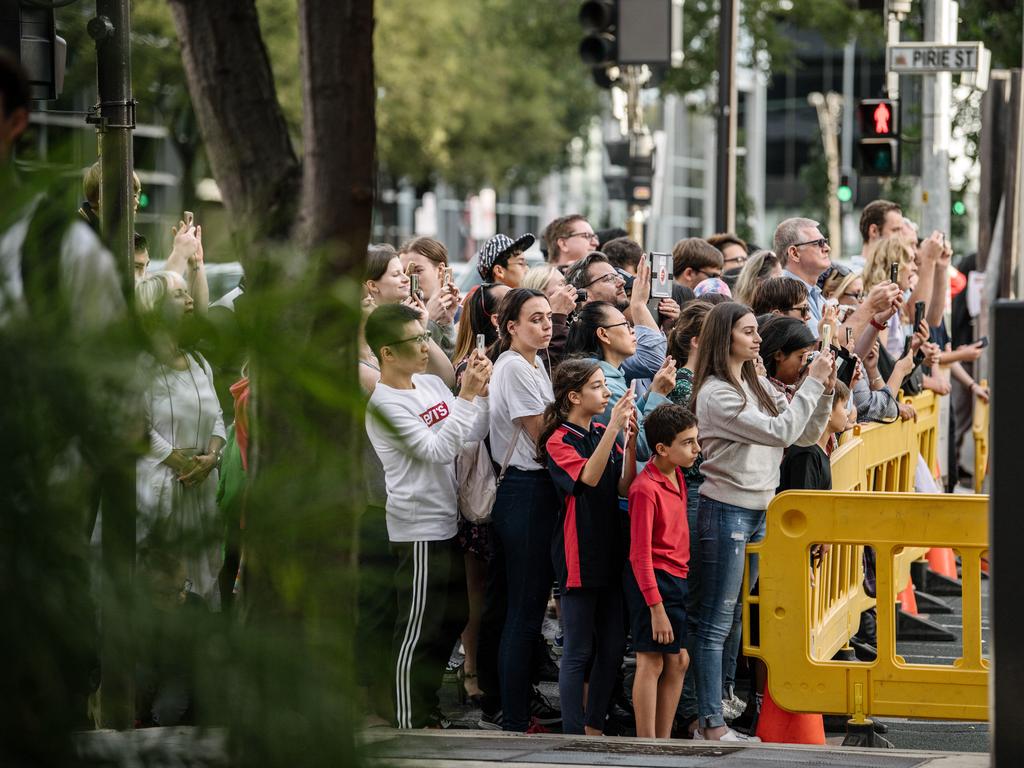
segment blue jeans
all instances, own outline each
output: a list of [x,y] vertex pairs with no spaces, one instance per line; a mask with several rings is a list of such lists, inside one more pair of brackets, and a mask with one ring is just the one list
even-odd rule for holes
[[[611,586],[590,588],[576,588],[563,592],[560,601],[561,618],[564,631],[564,647],[559,676],[559,690],[563,720],[562,733],[583,735],[585,724],[603,732],[607,712],[623,657],[625,642],[623,615],[623,598],[621,585],[617,579]],[[583,701],[584,682],[589,666],[590,670],[586,708]]]
[[509,468],[499,489],[492,513],[493,526],[503,551],[507,581],[507,611],[501,638],[498,663],[504,731],[524,732],[530,725],[531,663],[537,638],[540,634],[548,598],[554,577],[551,559],[551,540],[557,517],[558,498],[547,470],[525,471],[514,468]]
[[[741,621],[742,611],[741,594],[746,544],[763,540],[765,533],[765,510],[752,510],[723,503],[701,495],[698,517],[700,555],[701,601],[695,653],[698,708],[702,727],[725,726],[721,705],[723,688],[723,654],[726,641],[735,623]],[[752,558],[750,583],[757,581],[757,559]]]

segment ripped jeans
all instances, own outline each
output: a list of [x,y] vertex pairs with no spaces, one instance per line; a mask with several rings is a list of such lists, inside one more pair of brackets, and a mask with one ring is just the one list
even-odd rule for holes
[[[722,709],[723,671],[722,657],[724,644],[734,623],[740,620],[742,605],[739,599],[742,585],[746,544],[763,540],[765,533],[765,510],[752,510],[723,503],[701,494],[698,511],[698,520],[701,591],[701,602],[695,656],[697,696],[701,728],[725,726]],[[757,581],[757,558],[752,558],[750,584]]]

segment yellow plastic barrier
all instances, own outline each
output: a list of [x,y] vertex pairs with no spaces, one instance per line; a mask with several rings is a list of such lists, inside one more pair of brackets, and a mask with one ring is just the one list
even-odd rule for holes
[[[918,414],[915,420],[859,425],[844,436],[840,446],[831,456],[833,491],[872,491],[913,492],[915,471],[919,455],[935,459],[937,448],[939,410],[936,395],[928,392],[904,401],[913,405]],[[861,612],[875,606],[876,600],[863,589],[863,545],[834,545],[815,568],[814,583],[809,596],[810,622],[808,626],[812,659],[829,660],[858,630]],[[898,594],[910,581],[911,564],[927,554],[927,547],[906,547],[896,557],[894,568]]]
[[[981,398],[975,398],[974,406],[972,431],[975,449],[974,466],[974,488],[976,493],[981,493],[988,470],[988,458],[989,448],[988,444],[989,430],[989,403]],[[987,389],[988,381],[983,379],[980,384]]]
[[[760,557],[759,595],[749,596],[748,575],[744,576],[744,653],[761,658],[769,667],[770,696],[782,707],[795,712],[853,713],[855,722],[863,722],[866,714],[987,721],[989,662],[982,658],[981,625],[981,560],[988,548],[987,496],[979,496],[795,491],[778,495],[767,509],[767,533],[764,541],[748,547],[748,557]],[[872,546],[876,553],[876,586],[879,605],[893,605],[903,585],[896,576],[896,561],[904,548],[951,547],[962,557],[963,609],[963,655],[950,666],[910,664],[896,654],[895,610],[877,611],[878,658],[870,663],[832,661],[827,648],[818,647],[810,629],[820,608],[814,603],[809,556],[812,544],[834,543],[833,550],[856,552],[862,546]],[[759,604],[759,643],[750,645],[750,605]],[[841,557],[830,566],[842,574],[844,561]]]

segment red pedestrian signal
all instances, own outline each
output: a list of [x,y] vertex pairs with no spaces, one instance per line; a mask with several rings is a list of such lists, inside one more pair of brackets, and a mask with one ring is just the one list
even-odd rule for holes
[[890,138],[898,135],[899,131],[898,118],[899,112],[898,103],[888,99],[867,99],[859,101],[858,108],[858,115],[861,138]]
[[887,104],[883,102],[878,104],[874,111],[873,116],[875,129],[875,133],[881,135],[887,135],[891,133],[890,126],[891,111]]

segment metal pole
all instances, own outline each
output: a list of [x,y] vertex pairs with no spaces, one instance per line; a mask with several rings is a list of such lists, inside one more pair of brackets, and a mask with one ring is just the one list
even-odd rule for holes
[[[951,126],[950,106],[952,95],[952,74],[947,72],[923,76],[922,157],[922,210],[921,233],[925,236],[937,229],[948,234],[950,223],[949,164],[949,149]],[[955,22],[958,6],[949,0],[924,0],[924,38],[942,44],[956,42]]]
[[716,232],[735,232],[737,104],[737,95],[735,79],[736,61],[735,49],[738,33],[738,17],[735,0],[721,0],[719,32],[718,100],[716,110],[716,203],[715,218]]
[[[96,16],[88,23],[88,32],[96,43],[99,106],[90,121],[97,125],[101,169],[100,214],[102,236],[122,269],[122,282],[127,296],[134,293],[133,258],[134,206],[132,132],[135,126],[135,111],[131,88],[130,34],[130,0],[96,0]],[[134,665],[129,652],[129,608],[135,553],[135,481],[133,468],[126,470],[118,469],[103,473],[103,512],[102,557],[105,582],[101,613],[102,648],[101,717],[103,727],[126,728],[131,727],[134,716]]]
[[[841,141],[841,163],[842,171],[852,183],[853,175],[853,121],[855,105],[855,89],[854,82],[856,43],[852,38],[844,47],[842,83],[843,81],[843,95]],[[833,234],[833,242],[842,242],[845,248],[848,243],[856,251],[853,241],[847,242],[846,233],[854,230],[850,216],[850,204],[857,204],[855,200],[848,204],[844,205],[841,220],[841,230],[837,236]]]

